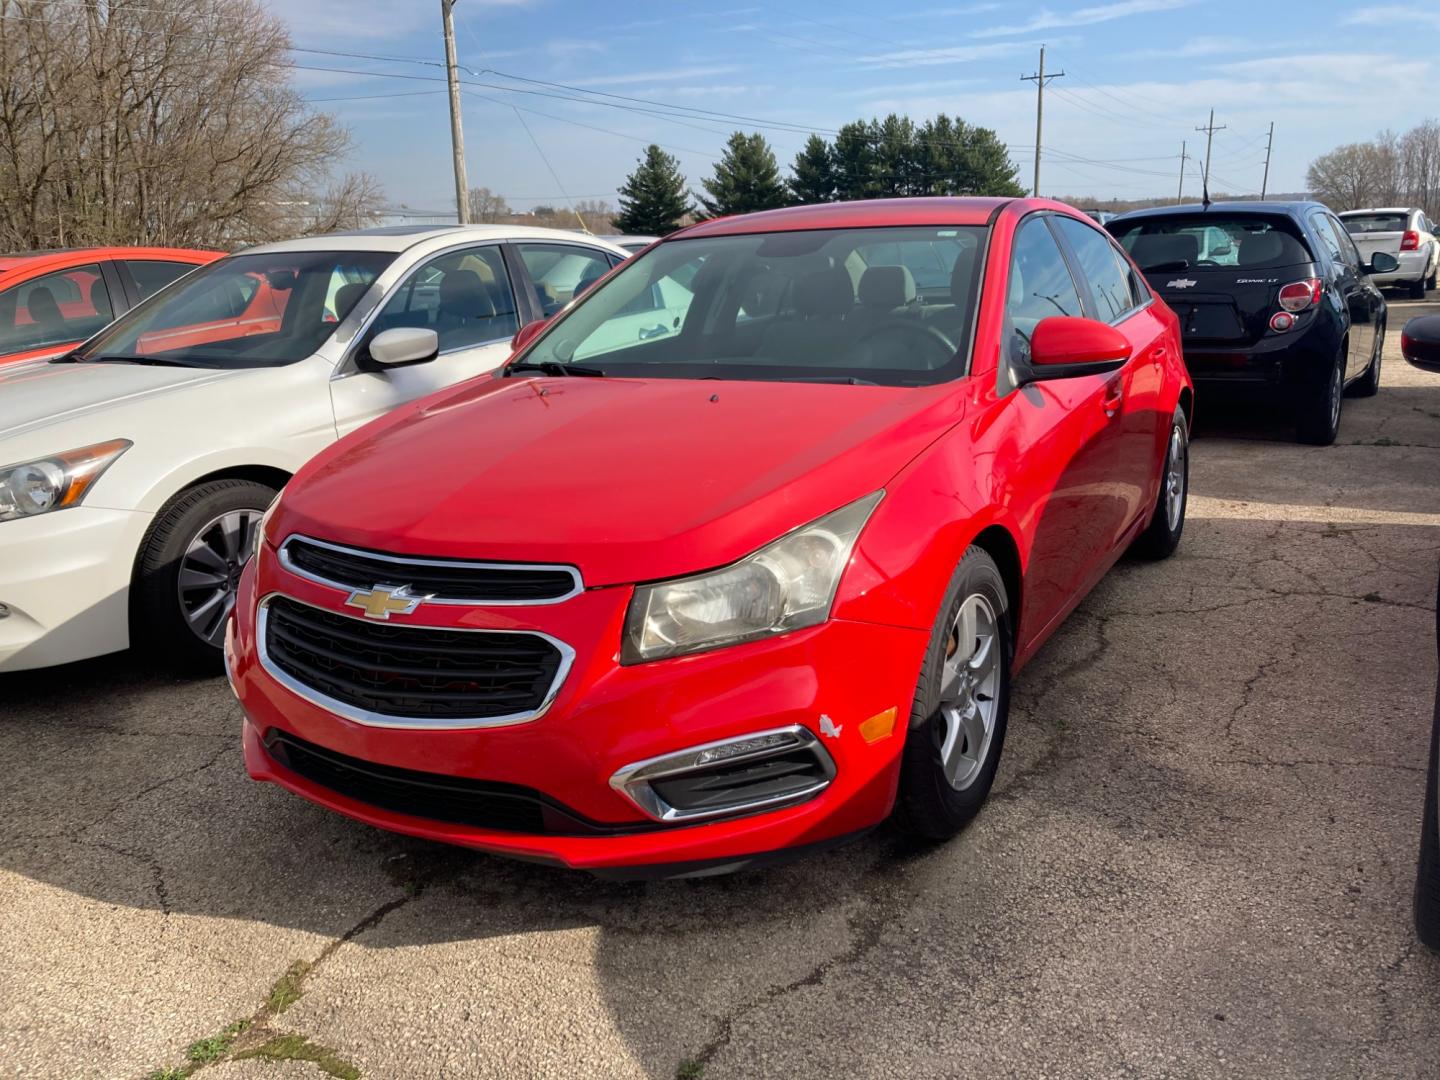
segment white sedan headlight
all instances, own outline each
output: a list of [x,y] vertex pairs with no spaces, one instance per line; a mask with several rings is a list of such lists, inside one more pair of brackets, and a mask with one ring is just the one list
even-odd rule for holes
[[827,619],[838,585],[860,531],[884,493],[879,490],[790,533],[732,565],[695,576],[637,587],[627,615],[622,662],[636,663],[721,647],[817,624]]
[[129,440],[117,439],[65,452],[46,458],[0,467],[0,522],[37,515],[78,505],[86,493],[102,473],[132,444]]

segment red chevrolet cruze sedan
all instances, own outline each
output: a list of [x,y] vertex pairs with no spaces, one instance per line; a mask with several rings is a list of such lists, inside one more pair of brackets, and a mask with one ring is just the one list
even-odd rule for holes
[[974,816],[990,789],[1004,740],[1011,678],[1126,549],[1168,556],[1184,528],[1191,396],[1175,318],[1109,236],[1073,208],[1041,199],[910,199],[805,207],[706,222],[680,231],[618,268],[540,329],[523,331],[505,368],[398,410],[334,445],[297,474],[271,510],[243,579],[225,654],[243,711],[248,772],[365,823],[501,854],[598,871],[655,876],[709,873],[840,841],[895,815],[914,834],[944,839]]

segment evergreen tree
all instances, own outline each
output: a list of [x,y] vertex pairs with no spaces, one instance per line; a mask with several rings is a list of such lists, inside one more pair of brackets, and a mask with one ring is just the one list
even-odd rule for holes
[[881,197],[897,197],[920,194],[923,186],[916,127],[908,117],[900,117],[892,113],[873,127],[875,162],[875,193]]
[[1005,146],[993,129],[966,126],[964,145],[965,167],[969,188],[966,193],[980,195],[1018,197],[1027,194],[1027,189],[1019,181],[1018,169],[1011,160]]
[[683,218],[694,210],[686,195],[686,181],[680,172],[678,160],[653,143],[647,149],[634,170],[619,190],[620,211],[612,220],[613,226],[623,234],[663,236],[678,229]]
[[876,170],[876,122],[853,121],[840,128],[834,145],[833,158],[837,199],[844,201],[871,198],[878,194],[875,176]]
[[742,214],[786,206],[789,200],[786,187],[781,179],[775,155],[763,136],[758,133],[748,135],[736,130],[727,142],[724,154],[716,165],[714,178],[701,182],[709,197],[701,196],[699,200],[708,216]]
[[797,155],[792,166],[792,176],[788,183],[794,201],[801,204],[826,203],[835,199],[836,180],[832,153],[829,143],[821,136],[812,133],[801,151]]

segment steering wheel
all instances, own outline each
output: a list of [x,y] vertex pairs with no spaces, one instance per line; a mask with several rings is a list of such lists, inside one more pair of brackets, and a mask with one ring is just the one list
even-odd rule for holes
[[930,370],[943,366],[953,358],[957,347],[945,335],[932,325],[908,321],[894,320],[880,324],[861,334],[856,343],[857,348],[863,346],[877,338],[888,336],[907,336],[919,345],[921,354],[928,352],[935,362],[926,361],[915,366]]

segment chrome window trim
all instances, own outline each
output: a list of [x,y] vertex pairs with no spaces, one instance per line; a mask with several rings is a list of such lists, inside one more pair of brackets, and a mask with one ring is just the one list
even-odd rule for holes
[[508,600],[486,600],[463,598],[426,597],[423,603],[450,606],[477,607],[517,606],[545,606],[564,602],[585,591],[579,568],[563,564],[500,563],[469,560],[450,560],[420,556],[395,556],[335,544],[297,533],[287,535],[278,549],[280,563],[287,572],[315,583],[349,593],[359,589],[381,586],[397,587],[408,583],[399,580],[392,582],[372,582],[367,585],[350,584],[325,578],[296,566],[289,556],[288,546],[294,539],[341,554],[382,561],[400,566],[420,565],[453,568],[491,570],[534,570],[567,573],[572,581],[571,589],[559,597],[542,599]]
[[[648,817],[661,823],[678,824],[749,815],[808,801],[830,786],[837,772],[833,758],[810,730],[802,725],[789,726],[756,731],[679,750],[626,765],[613,773],[609,785]],[[811,751],[826,774],[823,780],[795,792],[731,806],[702,810],[680,810],[668,804],[656,792],[649,782],[713,766],[715,762],[696,763],[704,752],[736,743],[772,735],[790,735],[793,742],[723,759],[727,764],[756,761],[801,749]]]
[[[361,709],[331,697],[289,675],[271,660],[267,646],[268,607],[273,600],[279,598],[329,614],[352,618],[347,613],[321,607],[279,592],[271,592],[262,599],[257,607],[256,638],[257,655],[262,668],[284,688],[299,697],[342,718],[367,727],[407,730],[473,730],[514,726],[540,719],[552,706],[574,663],[576,653],[568,644],[548,634],[534,630],[507,630],[461,627],[439,627],[422,624],[407,624],[419,629],[441,630],[480,634],[524,634],[544,639],[560,652],[560,661],[551,684],[538,707],[529,711],[482,718],[446,718],[442,720],[403,717]],[[364,621],[364,616],[354,616],[357,622]]]

